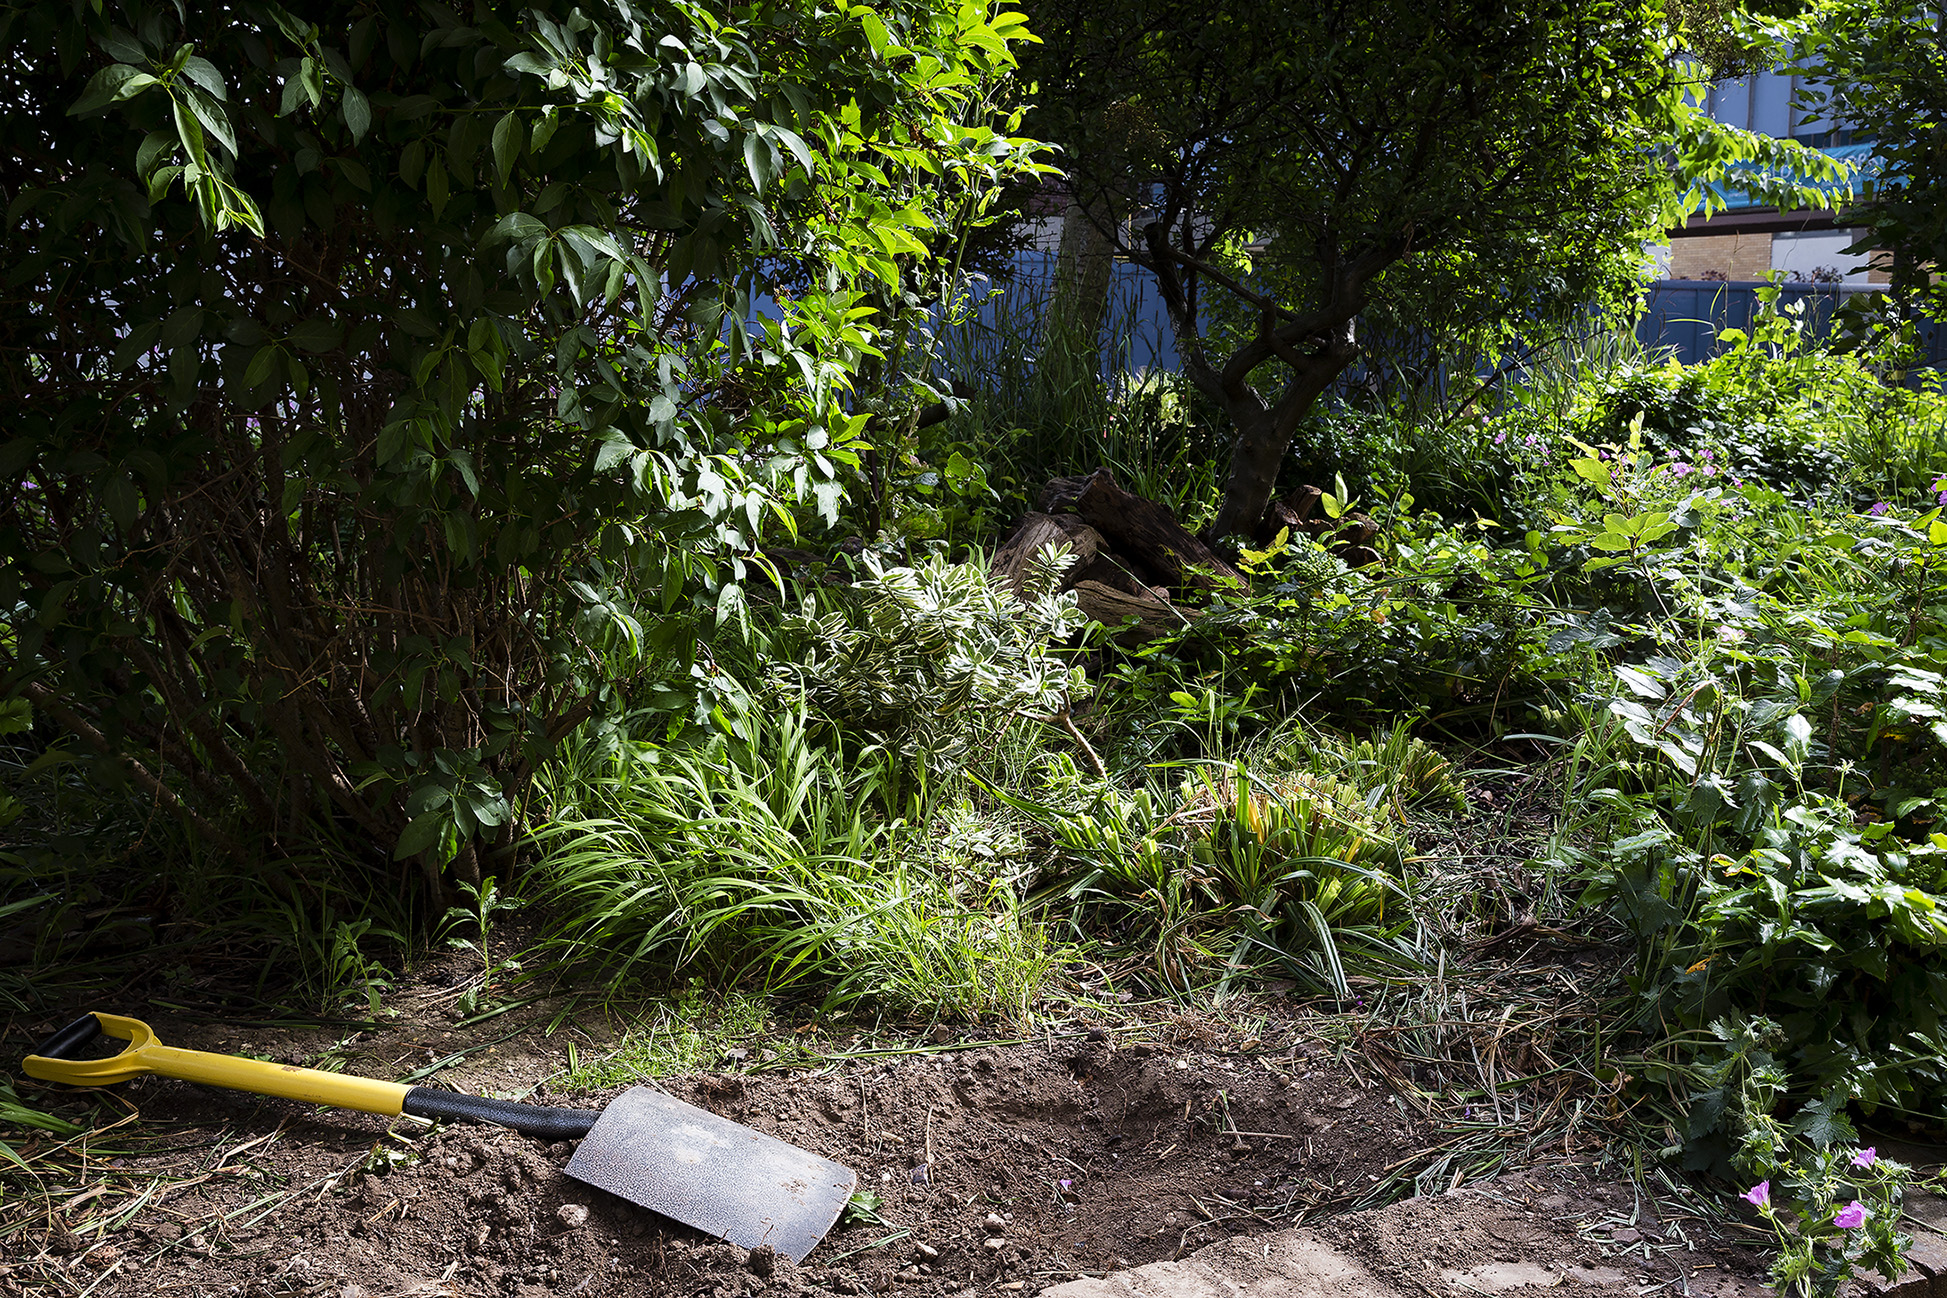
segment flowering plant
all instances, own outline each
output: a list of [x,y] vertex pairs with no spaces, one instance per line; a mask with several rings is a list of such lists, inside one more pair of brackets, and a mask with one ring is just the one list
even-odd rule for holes
[[1778,1292],[1810,1298],[1830,1298],[1859,1269],[1869,1269],[1891,1280],[1901,1272],[1912,1237],[1898,1231],[1904,1192],[1915,1179],[1912,1168],[1879,1155],[1876,1147],[1856,1147],[1856,1134],[1843,1114],[1844,1098],[1831,1095],[1807,1105],[1789,1132],[1767,1114],[1748,1126],[1739,1164],[1768,1170],[1768,1175],[1740,1195],[1774,1231],[1779,1245],[1770,1276]]

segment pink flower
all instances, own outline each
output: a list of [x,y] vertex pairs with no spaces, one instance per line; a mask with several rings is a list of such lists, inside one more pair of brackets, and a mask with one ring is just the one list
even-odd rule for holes
[[1754,1206],[1762,1209],[1769,1206],[1770,1200],[1770,1188],[1768,1179],[1761,1182],[1747,1191],[1740,1197]]
[[1851,1161],[1851,1165],[1856,1168],[1870,1168],[1877,1162],[1876,1147],[1869,1147],[1855,1154]]
[[1863,1205],[1857,1200],[1853,1200],[1847,1207],[1840,1211],[1834,1219],[1834,1225],[1842,1229],[1854,1229],[1862,1226],[1868,1214]]
[[1890,510],[1891,506],[1886,501],[1878,501],[1868,511],[1871,516],[1876,517],[1884,516]]

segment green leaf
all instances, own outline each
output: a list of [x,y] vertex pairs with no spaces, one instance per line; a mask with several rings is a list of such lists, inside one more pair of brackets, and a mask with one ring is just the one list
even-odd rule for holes
[[1804,715],[1795,713],[1786,719],[1783,724],[1785,751],[1801,762],[1809,749],[1812,731],[1810,722]]
[[426,155],[425,147],[422,141],[416,139],[409,142],[400,152],[398,173],[403,183],[412,188],[417,188],[425,169]]
[[26,733],[31,729],[33,722],[32,708],[28,700],[20,698],[0,699],[0,737]]
[[745,135],[744,152],[746,167],[756,191],[760,195],[764,193],[774,176],[770,147],[756,132]]
[[412,820],[401,834],[392,859],[399,860],[418,855],[438,845],[452,821],[450,808],[443,806],[423,812]]
[[869,9],[857,9],[861,26],[875,55],[883,57],[890,42],[889,34],[883,22],[877,14]]
[[291,331],[290,339],[293,344],[305,351],[314,354],[333,350],[339,346],[343,338],[343,329],[339,321],[323,318],[313,318],[301,322]]
[[1805,1138],[1818,1148],[1827,1149],[1834,1145],[1856,1143],[1859,1135],[1845,1114],[1846,1101],[1830,1096],[1821,1099],[1809,1101],[1802,1107],[1791,1126],[1792,1132]]
[[191,87],[184,96],[192,113],[205,132],[234,157],[237,152],[236,140],[223,105],[206,94]]
[[109,482],[103,492],[103,504],[117,528],[126,533],[134,526],[139,508],[139,498],[134,482],[127,474],[119,474]]
[[68,114],[76,116],[89,114],[130,98],[160,83],[157,78],[135,67],[124,64],[116,64],[103,69],[90,79],[81,96],[68,110]]
[[446,457],[447,461],[460,475],[466,486],[469,495],[477,498],[480,490],[479,482],[471,454],[463,448],[454,448]]
[[246,390],[254,389],[271,378],[283,350],[274,344],[259,347],[244,371],[243,385]]
[[513,168],[520,154],[523,137],[517,112],[509,111],[500,118],[493,131],[492,146],[496,169],[501,183],[504,187],[512,182]]
[[1612,485],[1612,470],[1608,463],[1590,458],[1578,458],[1570,461],[1570,467],[1578,476],[1606,490]]
[[426,170],[426,195],[434,216],[438,218],[447,204],[450,192],[448,174],[442,155],[435,152]]
[[110,361],[111,371],[118,372],[126,369],[155,346],[163,327],[162,322],[148,321],[134,328],[130,333],[117,347]]
[[365,95],[355,87],[346,86],[343,93],[341,109],[347,129],[354,143],[361,141],[370,128],[372,114],[369,102]]
[[183,62],[183,72],[195,84],[218,100],[226,99],[226,89],[222,76],[214,64],[199,56],[192,55]]

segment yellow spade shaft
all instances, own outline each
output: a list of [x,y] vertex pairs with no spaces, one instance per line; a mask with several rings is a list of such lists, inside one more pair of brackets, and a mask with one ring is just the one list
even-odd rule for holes
[[113,1057],[95,1060],[70,1060],[31,1055],[22,1061],[25,1073],[38,1079],[82,1086],[108,1085],[143,1073],[385,1115],[399,1115],[410,1087],[402,1084],[162,1045],[146,1024],[132,1018],[96,1013],[102,1034],[131,1041],[131,1046]]

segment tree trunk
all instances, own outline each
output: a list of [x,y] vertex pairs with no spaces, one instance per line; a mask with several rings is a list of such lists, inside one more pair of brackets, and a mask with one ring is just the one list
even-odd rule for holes
[[1276,353],[1294,373],[1275,403],[1267,404],[1246,386],[1241,393],[1224,393],[1224,403],[1238,428],[1218,515],[1204,534],[1211,540],[1252,536],[1271,502],[1279,470],[1303,418],[1322,393],[1358,356],[1353,321],[1349,318],[1315,339],[1306,353],[1283,343],[1275,344]]
[[1292,441],[1291,432],[1279,428],[1275,410],[1263,410],[1253,418],[1237,418],[1238,430],[1234,443],[1219,510],[1207,533],[1212,539],[1253,534],[1264,515],[1275,490],[1278,473]]

